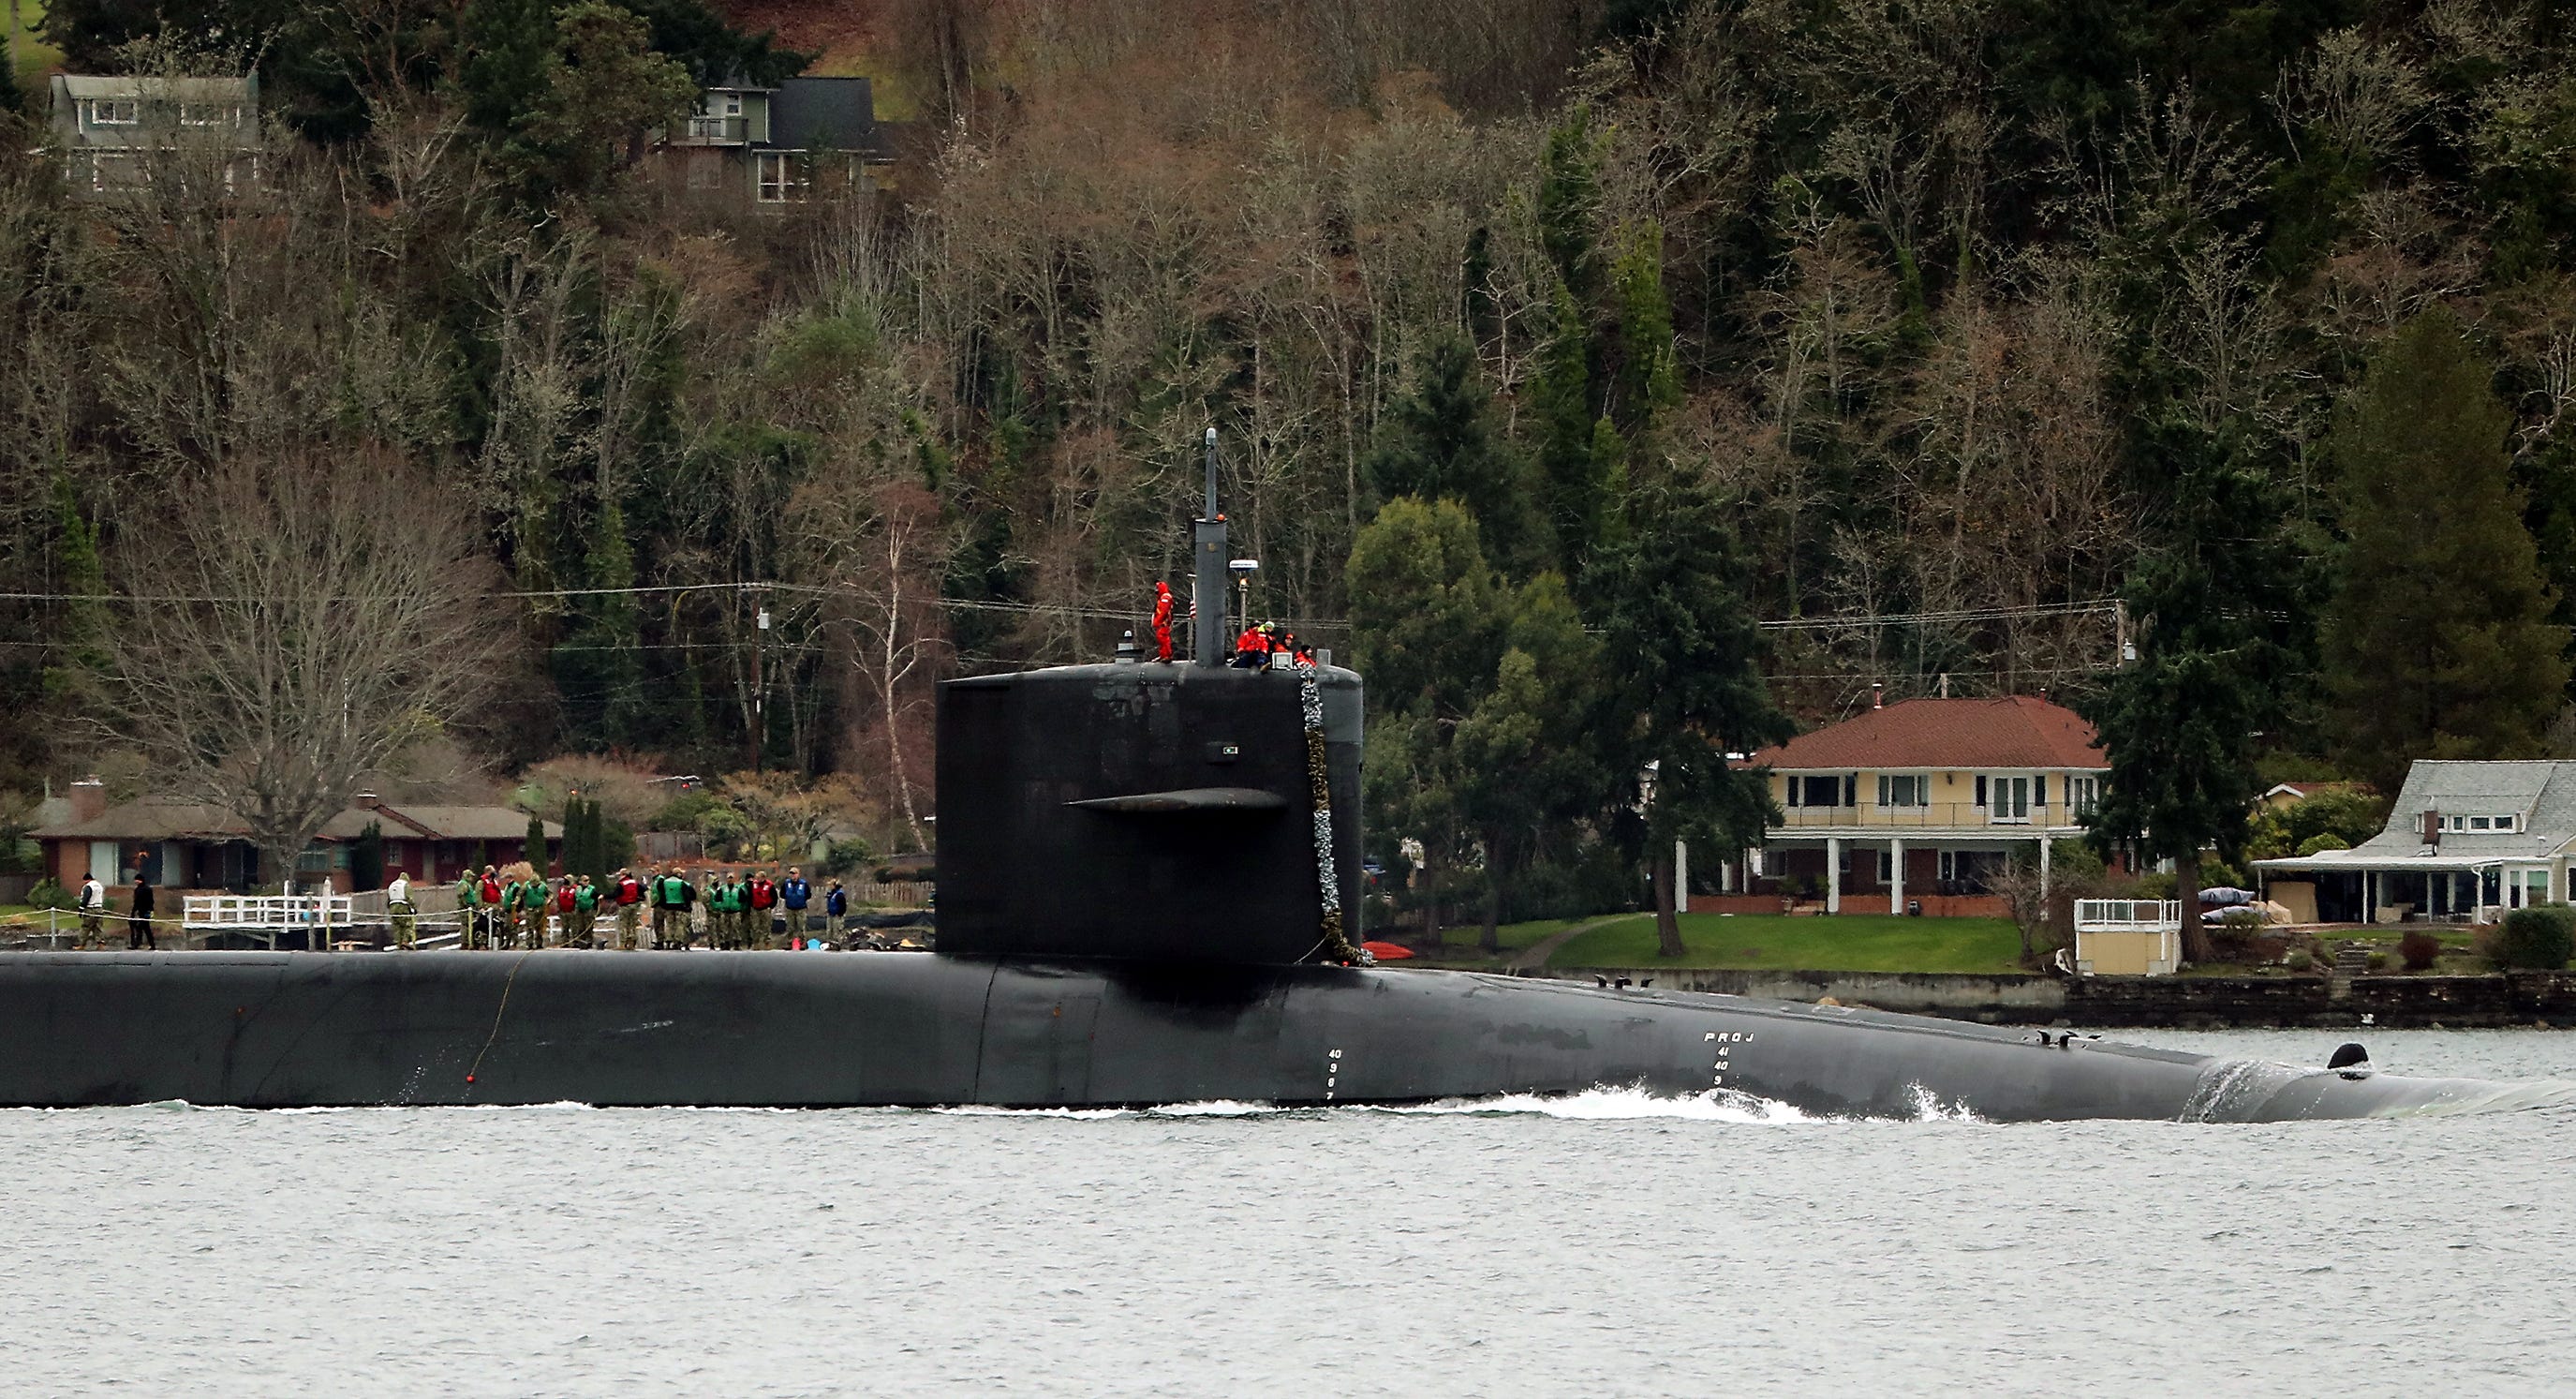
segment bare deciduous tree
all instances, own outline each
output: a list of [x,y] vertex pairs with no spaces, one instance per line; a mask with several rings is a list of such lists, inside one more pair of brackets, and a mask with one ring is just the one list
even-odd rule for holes
[[102,719],[116,737],[148,757],[160,789],[227,809],[242,819],[271,872],[282,879],[313,836],[365,778],[404,746],[456,723],[482,698],[503,657],[505,620],[487,604],[496,573],[446,511],[427,476],[388,454],[311,449],[229,458],[200,478],[174,483],[167,496],[130,521],[114,563],[123,600]]

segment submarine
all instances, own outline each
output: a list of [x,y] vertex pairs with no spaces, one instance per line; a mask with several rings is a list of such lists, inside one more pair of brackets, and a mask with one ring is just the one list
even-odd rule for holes
[[[1607,1087],[1778,1104],[1811,1116],[2284,1121],[2517,1106],[2559,1089],[2377,1073],[2356,1046],[2313,1069],[1842,1007],[1369,964],[1358,943],[1362,677],[1326,663],[1242,670],[1225,666],[1222,607],[1197,615],[1189,661],[1117,660],[945,681],[938,694],[939,900],[935,951],[826,953],[678,951],[0,953],[0,1105],[49,1108],[170,1102],[251,1108],[474,1105],[1094,1108],[1231,1100],[1293,1108],[1572,1094]],[[1223,599],[1227,540],[1211,470],[1192,546],[1199,599]]]

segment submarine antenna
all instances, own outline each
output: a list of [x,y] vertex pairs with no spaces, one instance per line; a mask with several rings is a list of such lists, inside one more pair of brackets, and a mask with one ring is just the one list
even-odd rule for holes
[[1227,525],[1217,506],[1217,430],[1211,425],[1204,434],[1205,491],[1204,512],[1194,523],[1193,663],[1202,667],[1219,667],[1225,659]]

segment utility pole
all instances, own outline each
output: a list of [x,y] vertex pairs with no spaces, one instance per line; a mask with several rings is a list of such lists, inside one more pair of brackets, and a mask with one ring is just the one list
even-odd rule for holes
[[750,738],[750,765],[755,774],[763,770],[766,731],[763,659],[766,634],[771,624],[771,615],[755,592],[756,623],[752,654],[751,678],[753,723]]

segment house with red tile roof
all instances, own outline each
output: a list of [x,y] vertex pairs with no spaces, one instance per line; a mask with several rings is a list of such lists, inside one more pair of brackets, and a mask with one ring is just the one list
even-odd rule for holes
[[2039,697],[1902,699],[1754,753],[1748,765],[1768,770],[1771,793],[1783,820],[1766,831],[1765,846],[1721,867],[1721,896],[1694,898],[1694,909],[1775,908],[1782,897],[1819,902],[1826,911],[1904,912],[1915,902],[1928,914],[1991,914],[2003,911],[1985,883],[2019,853],[2046,871],[2051,841],[2080,835],[2110,765],[2091,726],[2071,711]]

